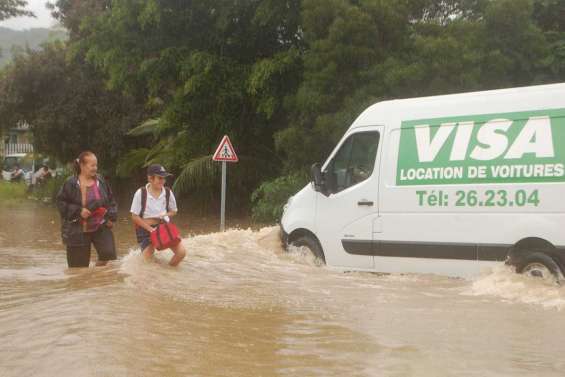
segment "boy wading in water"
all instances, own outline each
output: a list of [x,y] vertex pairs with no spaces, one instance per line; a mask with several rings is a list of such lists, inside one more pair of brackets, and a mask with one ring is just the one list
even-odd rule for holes
[[[136,226],[136,236],[144,257],[147,260],[151,259],[154,253],[155,249],[151,242],[150,233],[154,231],[159,223],[166,221],[177,213],[177,206],[175,197],[172,191],[164,186],[166,177],[171,175],[160,165],[154,164],[149,166],[147,171],[148,181],[147,185],[137,190],[133,198],[130,213],[131,211],[133,221]],[[174,254],[173,258],[168,262],[172,266],[177,266],[187,254],[182,242],[171,248]]]

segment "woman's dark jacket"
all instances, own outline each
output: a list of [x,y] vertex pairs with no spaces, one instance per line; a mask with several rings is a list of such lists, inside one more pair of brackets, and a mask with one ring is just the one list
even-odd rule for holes
[[[62,239],[65,244],[71,246],[79,246],[89,242],[84,236],[81,224],[82,196],[77,176],[71,176],[63,185],[57,195],[57,204],[61,217],[62,235]],[[92,211],[101,206],[108,209],[104,219],[115,222],[117,218],[117,205],[115,201],[109,184],[101,177],[97,176],[101,198],[102,199],[87,208]]]

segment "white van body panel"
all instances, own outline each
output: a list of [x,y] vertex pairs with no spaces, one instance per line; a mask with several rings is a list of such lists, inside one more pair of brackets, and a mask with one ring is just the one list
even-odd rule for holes
[[[311,184],[294,197],[281,222],[284,232],[291,234],[295,223],[309,211],[314,212],[314,224],[308,229],[320,240],[329,267],[394,272],[434,273],[465,277],[475,275],[483,268],[500,262],[511,247],[521,240],[533,237],[542,239],[559,248],[565,247],[565,180],[558,165],[565,163],[561,158],[564,141],[553,139],[553,144],[545,149],[556,152],[553,159],[540,148],[532,153],[537,141],[541,142],[542,133],[520,134],[527,128],[544,131],[550,120],[554,135],[558,118],[560,135],[565,125],[565,84],[549,85],[381,102],[369,107],[356,119],[323,166],[322,171],[326,170],[342,144],[350,135],[370,129],[378,129],[381,134],[373,174],[366,180],[335,194],[326,195],[314,191]],[[410,178],[410,173],[419,170],[399,168],[406,158],[401,141],[414,139],[419,144],[418,135],[428,136],[423,148],[407,150],[411,157],[420,158],[421,166],[431,166],[440,160],[438,156],[446,156],[446,164],[462,164],[459,171],[466,171],[460,181],[445,179],[445,183],[426,183],[422,180]],[[479,169],[490,172],[510,168],[521,161],[534,158],[536,162],[532,169],[546,169],[538,182],[534,182],[528,177],[512,181],[512,177],[483,177],[485,184],[471,174]],[[340,242],[349,239],[359,243],[371,241],[370,255],[353,255],[340,248]],[[376,203],[369,211],[355,204],[370,195]],[[498,145],[504,153],[491,160],[479,160],[474,157],[491,155]],[[500,128],[487,139],[481,132],[485,125]],[[441,148],[434,149],[434,142],[441,142],[440,131],[450,135]],[[448,252],[450,244],[463,254],[458,255]],[[422,158],[435,153],[435,160],[422,162]],[[518,144],[526,146],[525,152],[519,153]],[[467,140],[467,150],[460,148],[463,140]],[[466,137],[463,127],[471,130]],[[441,168],[442,174],[448,174],[448,169]]]
[[[304,229],[316,234],[316,226],[315,221],[317,193],[313,189],[311,184],[308,184],[300,191],[290,198],[283,214],[283,218],[285,223],[285,228],[290,233],[294,232],[300,229]],[[287,211],[290,206],[293,211]]]

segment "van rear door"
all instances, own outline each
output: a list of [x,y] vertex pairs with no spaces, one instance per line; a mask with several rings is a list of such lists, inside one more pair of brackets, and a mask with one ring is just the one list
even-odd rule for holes
[[316,230],[325,253],[326,260],[329,265],[339,267],[353,267],[361,269],[373,269],[373,262],[372,249],[373,223],[378,216],[378,206],[380,151],[379,145],[382,141],[382,126],[356,128],[344,138],[329,161],[325,165],[323,171],[329,196],[317,192],[316,225]]

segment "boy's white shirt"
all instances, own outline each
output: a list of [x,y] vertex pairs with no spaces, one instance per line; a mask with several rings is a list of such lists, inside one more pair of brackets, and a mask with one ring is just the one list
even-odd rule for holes
[[[147,193],[147,201],[145,211],[142,218],[159,218],[166,215],[166,191],[164,186],[158,198],[153,197],[150,192],[149,184],[146,185]],[[139,189],[135,192],[130,211],[131,213],[139,215],[142,206],[141,199],[141,189]],[[175,197],[171,189],[170,193],[169,206],[169,211],[178,211]]]

